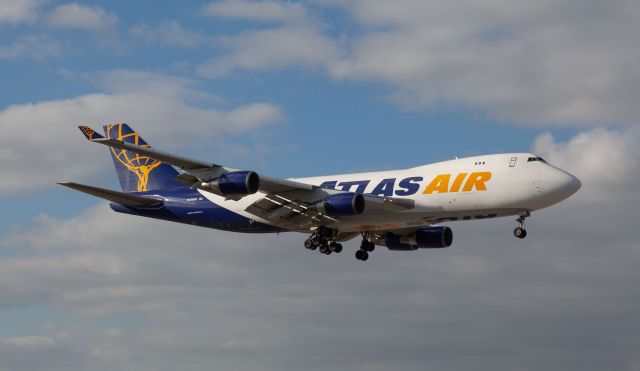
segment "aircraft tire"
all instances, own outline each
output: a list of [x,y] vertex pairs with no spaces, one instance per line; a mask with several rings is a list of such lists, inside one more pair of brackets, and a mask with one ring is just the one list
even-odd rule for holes
[[362,250],[359,250],[355,252],[356,259],[363,261],[365,261],[368,259],[369,255],[366,251]]
[[367,245],[366,251],[369,252],[373,252],[375,249],[375,244],[371,242],[368,242]]
[[361,244],[361,245],[360,249],[366,252],[373,252],[375,248],[375,244],[365,240],[363,240]]
[[514,236],[520,239],[522,239],[526,238],[527,234],[527,232],[524,228],[518,227],[517,226],[514,230]]
[[324,243],[320,244],[319,251],[321,253],[328,255],[332,252],[329,246],[325,241]]

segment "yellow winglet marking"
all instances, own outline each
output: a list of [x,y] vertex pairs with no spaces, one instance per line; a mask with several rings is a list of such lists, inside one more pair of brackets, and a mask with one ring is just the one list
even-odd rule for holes
[[95,134],[96,134],[94,130],[87,126],[79,126],[80,129],[87,138],[87,139],[92,140],[94,139]]

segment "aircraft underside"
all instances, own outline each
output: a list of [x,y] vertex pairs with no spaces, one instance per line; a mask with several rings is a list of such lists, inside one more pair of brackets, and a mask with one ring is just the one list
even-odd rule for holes
[[[342,243],[357,237],[362,236],[360,248],[356,253],[356,259],[367,260],[375,246],[385,246],[391,250],[410,251],[422,248],[445,248],[451,245],[453,236],[450,228],[438,224],[456,221],[478,220],[518,215],[518,226],[513,233],[519,238],[527,237],[523,219],[530,215],[528,211],[513,209],[483,209],[481,210],[468,210],[429,212],[407,212],[391,216],[382,214],[364,214],[357,217],[343,218],[339,224],[316,226],[306,229],[295,230],[295,232],[310,234],[304,242],[304,247],[327,255],[343,252]],[[181,188],[168,192],[152,192],[155,197],[163,198],[164,203],[159,207],[133,207],[111,202],[112,209],[118,212],[226,231],[244,233],[275,233],[290,232],[291,230],[254,220],[201,197],[201,192],[187,188]]]

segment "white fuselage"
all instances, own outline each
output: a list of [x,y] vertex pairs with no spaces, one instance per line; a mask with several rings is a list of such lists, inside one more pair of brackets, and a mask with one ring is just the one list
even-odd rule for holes
[[[548,164],[535,155],[527,153],[512,153],[471,157],[435,163],[402,170],[361,173],[293,179],[304,183],[360,193],[411,199],[415,201],[415,208],[399,212],[383,212],[366,208],[362,215],[341,218],[338,224],[326,226],[344,232],[383,230],[427,226],[447,221],[480,219],[523,214],[547,207],[566,199],[580,188],[580,181],[570,174]],[[259,192],[237,201],[229,200],[211,193],[200,191],[208,199],[232,211],[265,224],[272,224],[267,220],[263,220],[245,211],[247,207],[265,195]]]

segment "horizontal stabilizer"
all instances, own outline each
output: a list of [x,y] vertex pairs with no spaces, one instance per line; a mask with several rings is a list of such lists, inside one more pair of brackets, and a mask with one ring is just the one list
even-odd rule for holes
[[127,206],[142,207],[157,207],[162,205],[163,201],[158,199],[134,195],[126,193],[91,186],[70,182],[65,183],[57,183],[59,184],[73,189],[82,192],[105,199],[112,202]]

